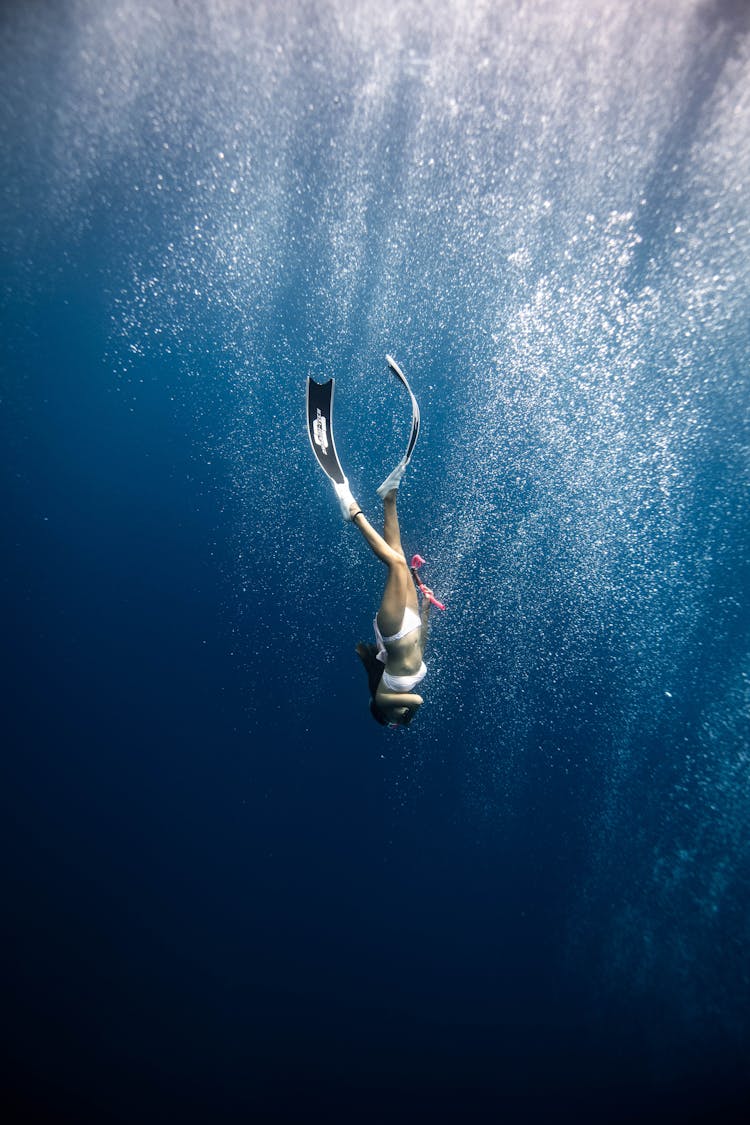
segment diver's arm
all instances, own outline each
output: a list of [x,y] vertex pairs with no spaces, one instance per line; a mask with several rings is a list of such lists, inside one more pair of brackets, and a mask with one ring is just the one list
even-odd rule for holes
[[391,692],[383,690],[379,688],[377,692],[376,701],[378,706],[384,709],[389,708],[404,708],[415,709],[422,705],[424,701],[422,697],[415,693]]

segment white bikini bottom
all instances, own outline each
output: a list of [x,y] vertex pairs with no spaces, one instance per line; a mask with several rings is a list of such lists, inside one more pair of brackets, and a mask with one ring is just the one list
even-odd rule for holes
[[422,662],[420,668],[416,674],[408,676],[399,676],[391,675],[386,671],[383,672],[382,679],[382,683],[393,692],[400,693],[408,693],[412,691],[415,686],[423,680],[427,673],[426,664]]

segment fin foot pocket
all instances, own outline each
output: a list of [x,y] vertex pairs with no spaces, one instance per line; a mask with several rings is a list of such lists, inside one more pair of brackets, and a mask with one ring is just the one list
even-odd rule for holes
[[403,460],[389,475],[381,485],[377,489],[377,495],[384,499],[386,494],[394,489],[398,489],[406,469],[406,464]]
[[348,480],[344,477],[344,481],[340,483],[334,483],[334,488],[341,510],[343,518],[347,522],[351,522],[351,517],[349,513],[349,509],[352,503],[354,503],[354,499],[349,486]]

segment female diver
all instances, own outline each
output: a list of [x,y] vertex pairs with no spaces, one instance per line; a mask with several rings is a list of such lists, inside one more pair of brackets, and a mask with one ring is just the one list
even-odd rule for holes
[[[388,568],[388,578],[374,625],[376,644],[359,643],[356,650],[366,670],[371,696],[370,711],[378,723],[394,727],[408,725],[424,700],[414,690],[427,674],[423,659],[431,604],[445,608],[417,578],[417,570],[424,560],[415,554],[410,568],[403,553],[396,505],[397,491],[413,452],[420,429],[419,407],[404,374],[392,356],[386,355],[387,364],[409,393],[412,406],[412,423],[406,454],[377,490],[384,504],[384,527],[382,537],[370,524],[350,491],[348,480],[341,467],[333,438],[332,416],[334,379],[321,384],[307,377],[307,414],[308,434],[314,455],[333,485],[344,519],[354,523],[373,552]],[[412,576],[423,596],[421,611]]]
[[427,635],[432,592],[425,587],[420,610],[412,575],[402,548],[396,503],[398,483],[383,494],[384,528],[382,537],[370,524],[356,501],[352,500],[348,507],[348,517],[357,527],[373,552],[388,568],[388,575],[380,607],[374,621],[376,644],[358,643],[356,650],[367,672],[371,695],[370,712],[381,725],[407,726],[424,700],[414,690],[427,673],[423,658]]

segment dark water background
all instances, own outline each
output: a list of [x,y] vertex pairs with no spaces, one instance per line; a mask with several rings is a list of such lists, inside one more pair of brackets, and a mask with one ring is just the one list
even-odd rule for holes
[[[750,22],[742,2],[328,2],[34,2],[1,7],[2,382],[4,698],[6,1121],[247,1121],[742,1120],[748,1092],[750,793],[748,726],[748,312],[750,297]],[[309,449],[303,419],[305,376],[337,376],[337,445],[357,497],[374,520],[375,488],[403,452],[409,406],[383,363],[388,350],[404,365],[422,407],[423,433],[399,500],[406,548],[428,558],[428,578],[449,609],[434,622],[423,712],[408,732],[391,735],[373,725],[353,643],[368,634],[383,576],[339,511]]]

